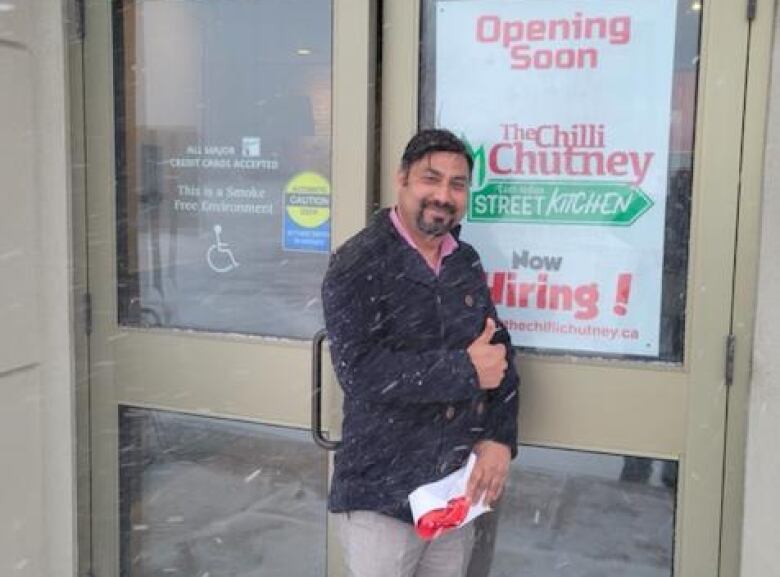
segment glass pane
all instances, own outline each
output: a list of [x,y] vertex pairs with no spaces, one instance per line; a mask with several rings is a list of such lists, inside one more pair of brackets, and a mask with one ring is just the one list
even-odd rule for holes
[[463,136],[472,146],[476,160],[469,206],[462,237],[475,245],[481,254],[497,307],[517,346],[539,352],[683,362],[687,266],[701,4],[680,0],[654,0],[650,2],[574,0],[424,0],[422,8],[420,126],[444,126]]
[[125,577],[231,575],[276,576],[280,575],[319,576],[325,575],[326,509],[326,454],[311,443],[309,432],[124,406],[120,412],[120,480],[121,574]]
[[215,0],[127,0],[116,3],[114,34],[115,48],[117,156],[117,230],[119,319],[121,324],[308,338],[322,325],[318,290],[330,251],[331,0]]
[[[468,577],[514,577],[518,575],[532,575],[536,577],[667,577],[672,576],[677,462],[551,449],[522,447],[518,458],[513,463],[508,483],[500,508],[497,528],[482,524]],[[495,552],[489,544],[495,531]]]

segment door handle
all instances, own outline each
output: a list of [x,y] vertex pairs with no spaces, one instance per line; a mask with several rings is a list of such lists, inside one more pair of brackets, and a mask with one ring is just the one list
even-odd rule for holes
[[325,329],[321,329],[313,336],[312,347],[312,390],[311,429],[314,440],[316,444],[324,449],[330,451],[335,450],[339,447],[340,442],[327,439],[322,430],[322,345],[327,337],[327,333]]

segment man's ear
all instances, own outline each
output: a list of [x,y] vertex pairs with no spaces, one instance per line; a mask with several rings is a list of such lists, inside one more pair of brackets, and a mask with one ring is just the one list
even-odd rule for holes
[[408,169],[399,168],[396,173],[396,185],[399,190],[404,187],[408,186],[409,174]]
[[408,171],[406,171],[402,168],[399,167],[395,174],[395,197],[396,205],[400,205],[403,194],[403,192],[408,185]]

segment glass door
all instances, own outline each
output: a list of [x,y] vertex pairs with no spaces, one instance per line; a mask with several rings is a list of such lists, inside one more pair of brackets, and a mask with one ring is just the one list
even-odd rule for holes
[[476,156],[471,195],[461,237],[479,250],[498,311],[519,350],[521,448],[502,507],[494,545],[483,541],[483,574],[692,576],[717,574],[726,408],[725,360],[730,318],[747,28],[742,6],[684,0],[654,0],[649,2],[573,0],[420,0],[383,4],[382,200],[391,204],[393,165],[407,137],[419,127],[447,127],[467,140]]
[[369,204],[371,133],[371,3],[346,0],[214,0],[118,0],[87,3],[85,53],[86,135],[90,288],[93,314],[90,353],[92,565],[94,575],[325,575],[327,570],[327,455],[313,443],[310,432],[310,339],[322,325],[320,283],[332,249],[364,224]]

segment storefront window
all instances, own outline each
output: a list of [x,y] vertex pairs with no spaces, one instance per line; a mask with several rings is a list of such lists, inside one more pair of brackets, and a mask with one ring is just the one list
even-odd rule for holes
[[330,0],[220,1],[125,0],[116,4],[114,28],[116,87],[118,297],[120,323],[127,326],[176,328],[300,338],[308,338],[322,325],[319,287],[330,252],[331,8]]
[[326,454],[311,443],[308,432],[286,428],[125,406],[120,409],[120,476],[121,574],[126,577],[141,577],[155,575],[188,575],[320,576],[325,574]]
[[675,0],[600,3],[584,0],[513,0],[425,0],[422,7],[420,126],[446,126],[466,139],[474,151],[475,163],[470,200],[462,237],[475,245],[481,254],[494,301],[517,346],[536,352],[683,362],[684,350],[686,287],[693,161],[693,144],[701,5]]
[[[673,574],[674,534],[678,464],[674,461],[534,447],[521,447],[519,457],[512,464],[499,515],[489,519],[498,525],[489,577],[508,577],[520,574],[547,576],[559,575],[612,577],[625,576],[669,577]],[[491,548],[480,546],[475,550],[474,564],[485,563]],[[481,535],[480,545],[488,535]]]

